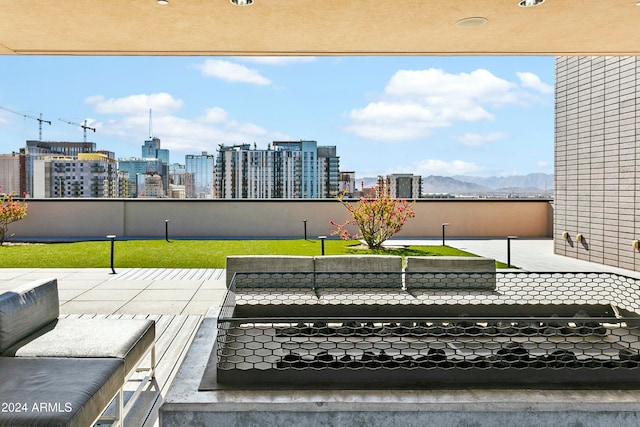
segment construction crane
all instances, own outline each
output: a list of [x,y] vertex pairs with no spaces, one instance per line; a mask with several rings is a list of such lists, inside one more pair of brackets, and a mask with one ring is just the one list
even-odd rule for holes
[[92,127],[87,126],[87,120],[84,120],[83,124],[73,122],[60,118],[58,119],[61,121],[72,125],[79,126],[83,129],[84,138],[83,142],[87,142],[87,129],[94,131],[92,132],[96,132],[96,129]]
[[2,109],[21,116],[32,119],[37,120],[39,123],[39,141],[42,141],[42,122],[47,123],[51,126],[51,121],[46,120],[42,119],[42,113],[40,113],[39,117],[36,117],[22,113],[15,111],[5,107],[0,106],[0,109]]

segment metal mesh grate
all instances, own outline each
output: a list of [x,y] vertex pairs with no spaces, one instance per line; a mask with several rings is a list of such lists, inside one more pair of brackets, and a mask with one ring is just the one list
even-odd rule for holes
[[486,290],[487,273],[410,273],[399,274],[377,273],[304,273],[304,285],[296,281],[296,273],[248,273],[235,275],[230,291],[235,297],[228,300],[219,319],[220,327],[217,344],[217,380],[224,383],[384,386],[426,386],[446,384],[471,384],[510,385],[516,384],[577,385],[637,384],[640,379],[640,334],[638,328],[638,285],[634,279],[609,273],[492,273],[496,288]]

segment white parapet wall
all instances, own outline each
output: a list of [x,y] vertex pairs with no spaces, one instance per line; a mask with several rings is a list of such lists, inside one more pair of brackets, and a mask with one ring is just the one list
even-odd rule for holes
[[[305,228],[310,239],[323,235],[331,236],[331,220],[341,223],[347,219],[347,210],[335,200],[213,200],[157,199],[28,199],[29,207],[27,218],[10,225],[10,231],[15,234],[14,239],[77,239],[103,237],[112,234],[125,238],[164,238],[167,229],[171,237],[216,238],[303,238]],[[536,238],[552,236],[552,205],[549,200],[531,199],[462,200],[438,199],[434,200],[422,199],[415,204],[416,217],[409,220],[397,236],[405,238],[420,237],[441,237],[443,223],[449,224],[446,228],[446,237],[500,237],[511,235]]]

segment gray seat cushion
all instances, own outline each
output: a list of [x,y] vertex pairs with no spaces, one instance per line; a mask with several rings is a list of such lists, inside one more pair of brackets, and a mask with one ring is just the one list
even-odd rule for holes
[[124,365],[122,359],[30,358],[20,358],[0,357],[0,370],[2,377],[0,384],[0,403],[7,405],[0,413],[0,426],[69,426],[86,427],[91,425],[102,413],[116,395],[124,382]]
[[0,353],[4,351],[9,347],[56,319],[59,314],[59,299],[56,279],[43,279],[35,282],[31,282],[13,290],[0,294]]
[[137,319],[68,319],[64,318],[51,323],[37,333],[19,342],[0,355],[2,356],[35,357],[56,357],[99,358],[114,357],[124,359],[125,365],[125,372],[128,373],[137,366],[139,360],[153,344],[155,339],[155,322],[151,320]]

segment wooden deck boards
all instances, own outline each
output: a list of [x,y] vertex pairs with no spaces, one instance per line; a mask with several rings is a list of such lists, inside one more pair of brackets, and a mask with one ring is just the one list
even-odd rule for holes
[[113,276],[110,281],[132,280],[216,280],[221,278],[225,270],[223,269],[186,269],[164,268],[135,268],[133,269],[121,269],[118,274]]
[[[123,318],[150,319],[156,321],[156,376],[155,381],[149,383],[142,391],[125,421],[125,425],[135,427],[151,427],[158,426],[158,410],[163,401],[163,397],[172,381],[202,319],[201,315],[101,315],[91,314],[75,315],[60,315],[61,318]],[[125,401],[133,392],[144,374],[134,374],[130,383],[125,386]],[[147,355],[140,366],[150,366],[150,356]]]

